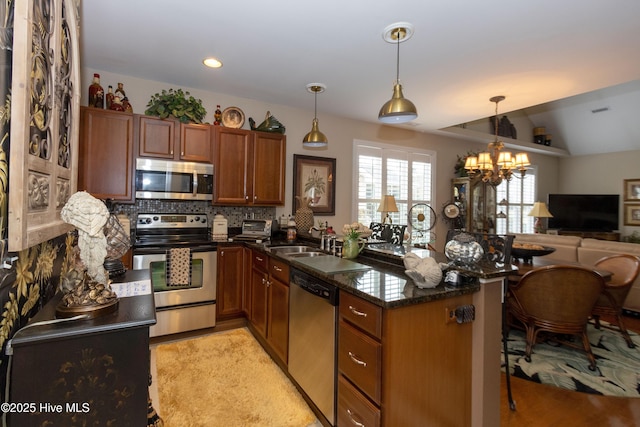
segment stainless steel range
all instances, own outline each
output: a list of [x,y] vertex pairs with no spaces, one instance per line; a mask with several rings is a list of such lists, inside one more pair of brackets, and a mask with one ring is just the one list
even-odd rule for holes
[[[133,247],[133,270],[150,269],[156,309],[157,324],[150,328],[150,336],[160,336],[215,326],[216,304],[216,254],[217,244],[210,239],[210,230],[206,214],[139,214],[136,221],[136,238]],[[184,276],[177,275],[178,271],[184,271]]]

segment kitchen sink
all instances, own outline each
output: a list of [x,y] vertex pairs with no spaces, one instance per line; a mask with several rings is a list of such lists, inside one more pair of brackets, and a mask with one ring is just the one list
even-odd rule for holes
[[269,248],[269,251],[276,254],[285,256],[289,256],[294,254],[311,253],[321,253],[317,247],[308,246],[304,245],[291,245],[289,246],[274,246]]
[[323,252],[315,251],[309,251],[307,252],[291,253],[284,255],[291,258],[315,257],[316,256],[328,256],[329,254]]

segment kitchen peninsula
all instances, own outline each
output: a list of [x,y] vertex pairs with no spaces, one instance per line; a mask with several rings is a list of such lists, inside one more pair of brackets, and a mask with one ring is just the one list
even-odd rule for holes
[[[338,287],[340,291],[338,331],[338,388],[337,415],[338,425],[348,425],[352,422],[386,426],[450,425],[455,426],[499,426],[501,314],[501,297],[503,278],[511,272],[511,265],[484,265],[471,272],[478,280],[472,284],[454,288],[443,283],[432,289],[421,289],[403,272],[402,255],[408,251],[416,252],[420,257],[432,256],[441,261],[446,260],[442,254],[405,246],[385,250],[365,249],[356,261],[373,267],[364,271],[348,271],[333,273],[323,273],[291,258],[271,253],[269,245],[249,244],[253,252],[300,270]],[[457,308],[475,306],[475,320],[460,324],[453,314]]]

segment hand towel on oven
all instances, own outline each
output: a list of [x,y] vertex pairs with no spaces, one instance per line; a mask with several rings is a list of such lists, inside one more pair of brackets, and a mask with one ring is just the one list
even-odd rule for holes
[[172,248],[168,250],[167,259],[167,286],[185,286],[190,284],[191,260],[191,252],[189,248]]

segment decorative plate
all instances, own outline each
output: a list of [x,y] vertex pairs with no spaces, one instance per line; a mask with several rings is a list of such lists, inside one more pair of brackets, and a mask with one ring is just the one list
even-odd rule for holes
[[450,219],[453,219],[458,217],[460,213],[460,210],[458,206],[453,203],[449,203],[451,204],[448,204],[444,207],[443,212],[446,217]]
[[245,117],[243,111],[237,107],[227,107],[222,113],[222,118],[221,118],[223,126],[231,128],[240,128],[244,125]]

